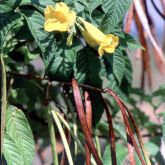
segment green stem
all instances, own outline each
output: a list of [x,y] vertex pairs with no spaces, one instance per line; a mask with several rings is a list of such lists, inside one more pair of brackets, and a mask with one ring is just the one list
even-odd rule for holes
[[[78,136],[77,132],[77,128],[76,117],[74,112],[74,108],[70,99],[71,98],[66,98],[64,95],[64,98],[66,102],[67,106],[70,111],[72,116],[73,126],[74,136],[77,137]],[[78,153],[78,148],[77,143],[78,142],[74,141],[74,145],[75,149],[74,148],[75,152],[75,157]]]
[[85,154],[85,151],[82,144],[79,140],[77,136],[76,137],[70,126],[64,118],[57,112],[56,113],[61,122],[70,133],[73,138],[75,142],[79,147],[81,151],[81,152]]
[[4,134],[6,119],[6,109],[7,101],[6,90],[7,92],[6,85],[6,73],[5,66],[3,58],[3,54],[0,54],[1,71],[1,155],[2,157],[3,146],[3,142]]
[[59,164],[58,161],[58,157],[56,147],[56,140],[54,128],[52,117],[50,108],[49,110],[48,108],[48,116],[47,114],[48,125],[50,138],[51,146],[53,158],[53,165],[58,165]]
[[96,149],[97,147],[98,154],[101,159],[101,149],[99,139],[97,135],[95,135]]
[[65,149],[69,164],[69,165],[73,165],[74,164],[73,161],[71,154],[71,153],[66,137],[64,131],[64,129],[63,129],[58,117],[56,111],[55,110],[51,110],[51,112],[53,116],[53,118],[56,124],[58,129],[61,136],[62,141]]

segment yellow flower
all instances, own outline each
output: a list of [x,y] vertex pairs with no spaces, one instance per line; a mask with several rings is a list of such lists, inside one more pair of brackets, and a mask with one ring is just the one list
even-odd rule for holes
[[70,10],[68,6],[65,3],[61,2],[60,3],[56,3],[56,5],[54,6],[49,6],[46,8],[44,13],[46,21],[44,25],[45,32],[46,31],[50,32],[54,31],[58,31],[62,32],[69,31],[71,26],[73,26],[76,20],[76,13],[74,11]]
[[112,53],[116,50],[115,49],[119,43],[119,39],[118,37],[111,34],[106,35],[102,32],[96,27],[83,19],[79,17],[79,21],[83,24],[84,28],[84,30],[81,30],[82,35],[88,44],[92,47],[99,47],[98,50],[99,55],[101,56],[105,53],[103,52]]
[[102,40],[100,45],[99,46],[98,52],[101,57],[104,53],[105,52],[109,53],[113,53],[114,52],[116,47],[118,46],[119,42],[119,38],[118,37],[111,34],[107,34],[109,35],[106,35],[104,39]]
[[88,44],[93,47],[95,47],[99,45],[100,45],[101,41],[105,38],[105,34],[103,33],[96,27],[83,19],[79,17],[80,22],[82,23],[84,27],[84,31],[81,31],[82,35],[85,39]]

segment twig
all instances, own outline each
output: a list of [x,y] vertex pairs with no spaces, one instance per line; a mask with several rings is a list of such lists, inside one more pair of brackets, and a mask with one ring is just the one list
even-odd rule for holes
[[149,86],[150,90],[152,87],[152,80],[151,73],[150,60],[149,56],[148,47],[145,36],[144,34],[142,25],[136,11],[134,11],[134,16],[136,24],[138,29],[140,41],[143,46],[144,46],[145,50],[142,50],[142,69],[141,82],[141,86],[142,90],[144,88],[145,80],[145,72],[147,73]]
[[131,25],[133,21],[134,5],[133,2],[129,10],[126,20],[125,27],[124,31],[127,33],[129,33],[131,28]]
[[[86,118],[87,124],[90,131],[93,132],[91,131],[92,129],[92,109],[90,97],[88,92],[86,91],[85,90],[84,96],[85,100],[85,104]],[[91,154],[88,147],[88,146],[87,142],[85,145],[86,153],[86,165],[90,165]]]
[[[133,132],[131,128],[130,124],[128,120],[125,108],[123,105],[123,101],[122,103],[121,100],[110,88],[105,88],[105,89],[93,87],[94,86],[80,84],[79,87],[81,87],[84,89],[88,90],[92,90],[96,92],[103,93],[107,93],[114,97],[118,105],[119,105],[123,115],[125,124],[127,128],[127,134],[128,142],[130,142],[129,139],[130,137],[131,141],[131,142],[128,147],[130,154],[130,162],[132,162],[132,164],[136,164],[135,163],[133,155],[133,149],[131,143],[133,143],[134,148],[135,146],[135,151],[136,151],[142,164],[144,165],[145,163],[138,148],[136,141],[134,137]],[[78,85],[75,79],[74,80],[73,78],[72,83],[62,82],[58,82],[62,85],[73,86],[73,91],[77,109],[79,118],[81,120],[81,124],[83,129],[83,131],[86,137],[87,143],[91,153],[92,153],[95,158],[96,162],[101,165],[102,163],[98,156],[98,154],[94,146],[90,145],[93,143],[92,138],[91,132],[89,130],[86,120],[84,112],[83,104],[81,98],[80,92],[78,86]],[[59,124],[58,118],[56,118],[56,112],[52,111],[52,114],[57,123]],[[44,80],[44,78],[38,78],[38,76],[32,76],[29,77],[35,79],[37,77],[37,80]],[[25,78],[30,78],[24,74],[23,74],[24,79]],[[70,157],[71,159],[70,155],[67,155],[69,160]],[[68,152],[69,154],[69,149]],[[84,127],[85,125],[85,129]],[[61,132],[61,129],[60,130]]]
[[[71,112],[73,125],[73,132],[75,133],[73,133],[76,138],[78,135],[77,128],[78,130],[77,126],[77,122],[76,115],[74,112],[74,108],[72,103],[69,97],[68,95],[68,97],[64,94],[63,96],[67,106],[69,112]],[[74,151],[75,157],[78,153],[78,145],[75,139],[74,144]]]
[[7,93],[6,84],[6,74],[5,65],[3,59],[3,54],[0,54],[0,58],[1,70],[1,156],[2,158],[3,146],[3,142],[4,134],[6,119],[6,111],[7,99],[7,95],[6,91]]
[[131,113],[129,112],[127,107],[121,99],[120,98],[121,102],[125,108],[125,109],[129,116],[133,125],[138,138],[139,143],[142,151],[147,164],[147,165],[151,165],[150,159],[149,158],[148,153],[145,148],[144,145],[143,140],[142,142],[142,137],[139,129]]
[[103,103],[107,118],[109,126],[109,136],[111,147],[111,157],[112,163],[113,165],[117,165],[116,152],[115,139],[115,135],[113,126],[112,117],[109,111],[108,105],[107,104],[103,97],[104,96],[101,96],[102,100],[102,104]]
[[83,132],[85,136],[85,139],[88,145],[88,147],[93,156],[96,161],[97,164],[99,165],[103,165],[103,164],[100,158],[99,157],[98,153],[96,149],[93,141],[91,132],[90,131],[87,123],[86,118],[84,111],[84,108],[80,93],[79,87],[76,80],[74,79],[72,79],[72,83],[74,99],[75,100],[76,108],[79,119]]
[[[61,84],[63,86],[71,86],[73,85],[69,82],[53,81],[51,81],[47,78],[49,77],[43,77],[36,75],[21,73],[13,72],[10,71],[6,73],[11,76],[23,78],[31,80],[40,80],[38,81],[46,80],[50,82],[57,82]],[[90,90],[101,93],[105,93],[103,89],[95,87],[89,85],[79,84],[79,87],[82,87],[83,89]]]
[[41,80],[39,81],[44,80],[50,80],[46,77],[43,77],[36,75],[22,73],[18,73],[13,71],[8,71],[7,74],[11,76],[18,77],[27,78],[25,79],[34,80]]
[[[131,142],[132,143],[138,156],[142,164],[143,165],[145,165],[145,163],[141,155],[141,153],[136,142],[135,138],[133,134],[132,128],[131,127],[126,113],[125,108],[122,103],[120,99],[112,90],[107,88],[107,89],[104,90],[111,95],[112,97],[113,95],[113,97],[120,108],[120,109],[122,113],[126,128],[127,135],[128,147],[130,162],[130,164],[137,164],[135,163],[134,154],[132,152],[132,147]],[[129,143],[130,141],[131,143]]]
[[53,122],[52,118],[51,111],[49,108],[47,114],[48,125],[50,138],[52,152],[53,160],[53,165],[58,165],[59,163],[58,162],[58,158],[57,152],[56,148],[57,150],[56,143],[56,138],[54,128]]
[[57,115],[57,112],[54,110],[51,111],[51,112],[53,116],[53,118],[56,124],[62,139],[63,144],[65,149],[69,164],[72,165],[74,164],[73,161],[71,153],[68,142],[67,141],[64,131],[64,130]]
[[154,1],[155,0],[151,0],[151,2],[153,6],[159,15],[164,19],[165,19],[165,15],[159,10]]
[[57,112],[56,113],[61,122],[66,128],[70,133],[71,135],[78,145],[79,148],[84,155],[85,151],[81,142],[79,140],[77,135],[76,137],[70,126],[64,118]]
[[[54,128],[52,117],[51,112],[52,110],[48,107],[47,111],[47,115],[48,125],[49,133],[50,137],[51,147],[53,159],[53,165],[57,165],[59,164],[58,161],[58,157],[57,152],[56,148],[57,150],[56,143],[56,138]],[[45,103],[44,101],[45,107],[46,105],[47,107],[49,103],[49,95],[50,91],[51,83],[50,81],[47,86],[46,90]]]

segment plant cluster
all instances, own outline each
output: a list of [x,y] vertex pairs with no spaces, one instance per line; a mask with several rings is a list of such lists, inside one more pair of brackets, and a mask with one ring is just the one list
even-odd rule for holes
[[[139,0],[133,3],[132,0],[64,0],[60,2],[56,0],[5,0],[0,2],[0,29],[1,87],[1,153],[3,158],[2,162],[6,162],[9,165],[31,165],[35,154],[35,144],[40,139],[44,140],[40,147],[41,148],[51,143],[54,165],[63,164],[78,164],[78,159],[79,155],[83,155],[83,163],[90,164],[106,165],[113,164],[113,165],[125,163],[147,165],[159,163],[160,164],[164,161],[160,151],[160,138],[164,145],[165,139],[165,114],[159,114],[158,120],[163,117],[163,124],[151,122],[148,116],[139,109],[138,102],[144,101],[150,104],[156,114],[156,109],[162,105],[165,100],[165,86],[152,93],[146,94],[143,89],[144,85],[144,76],[142,79],[142,89],[136,89],[131,87],[132,81],[132,65],[127,53],[136,49],[142,49],[144,56],[147,48],[144,44],[147,40],[142,40],[144,36],[141,28],[141,38],[141,44],[137,41],[128,33],[133,16],[134,10],[138,28],[142,27],[144,22],[139,18],[137,5],[141,4]],[[155,59],[162,64],[156,63],[163,72],[164,58],[160,49],[150,33],[153,46],[156,53]],[[61,158],[56,150],[57,136],[62,141],[64,148]],[[125,15],[129,9],[125,31],[123,30]],[[143,137],[148,136],[148,142],[143,144]],[[104,139],[103,147],[101,147],[100,139]],[[147,67],[145,67],[147,74],[150,75]],[[147,134],[143,134],[144,129]]]

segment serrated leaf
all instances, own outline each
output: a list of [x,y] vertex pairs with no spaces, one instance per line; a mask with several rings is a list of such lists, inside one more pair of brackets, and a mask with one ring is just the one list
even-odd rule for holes
[[75,74],[76,80],[77,78],[78,83],[86,83],[97,87],[101,87],[102,86],[102,82],[100,78],[99,71],[100,73],[101,66],[99,58],[97,55],[97,53],[93,50],[85,48],[82,50],[77,54],[75,68],[74,67]]
[[[122,144],[116,143],[116,150],[117,160],[117,164],[120,164],[118,165],[122,164],[122,163],[126,157],[127,155],[127,151],[126,146],[125,148]],[[111,146],[107,145],[102,159],[103,160],[103,164],[106,165],[112,165],[111,158],[110,147]]]
[[125,71],[125,61],[123,56],[123,52],[120,50],[116,50],[113,54],[113,56],[106,55],[107,61],[111,64],[112,68],[112,72],[118,81],[119,85],[120,85],[124,75]]
[[1,28],[5,25],[3,24],[9,17],[10,19],[10,17],[13,13],[13,12],[12,8],[11,8],[6,5],[1,4],[0,7],[0,16],[1,20],[0,29],[1,31]]
[[50,78],[59,80],[64,81],[68,81],[72,78],[74,62],[76,54],[74,50],[74,49],[66,47],[67,46],[62,46],[62,48],[59,44],[58,46],[59,48],[59,52],[55,54],[57,55],[55,56],[57,56],[51,64],[49,68],[50,68],[49,72]]
[[125,65],[124,76],[130,85],[132,84],[132,65],[130,60],[128,56],[125,56],[123,57],[125,61]]
[[88,2],[88,9],[90,13],[91,15],[94,10],[95,9],[100,5],[102,4],[102,0],[90,0],[86,1]]
[[29,4],[38,6],[42,8],[43,9],[47,7],[45,6],[51,5],[55,5],[55,4],[54,0],[45,0],[47,1],[43,0],[21,0],[21,5],[25,5]]
[[3,152],[8,165],[13,165],[13,162],[17,162],[17,160],[20,160],[20,164],[23,165],[31,165],[33,159],[34,153],[34,142],[32,133],[30,127],[26,118],[22,111],[13,106],[9,105],[7,109],[6,119],[6,137],[4,145],[4,152]]
[[0,5],[0,16],[1,20],[0,29],[0,49],[3,49],[3,47],[5,43],[6,39],[7,41],[7,36],[8,34],[12,29],[18,22],[21,18],[20,14],[18,13],[14,13],[12,9],[4,5]]
[[126,135],[125,128],[123,124],[121,123],[114,123],[114,127],[115,131],[119,134],[120,137],[126,141],[127,140]]
[[4,139],[4,145],[5,147],[3,153],[8,164],[9,165],[22,165],[22,157],[20,152],[13,139],[6,133],[5,132]]
[[[102,81],[99,74],[100,72],[101,67],[100,60],[95,51],[90,49],[85,48],[79,52],[76,58],[76,61],[74,69],[74,73],[78,83],[81,83],[91,85],[97,87],[102,87]],[[95,92],[91,92],[90,95],[92,101],[93,113],[93,124],[96,125],[100,119],[102,115],[104,107],[103,106],[101,102],[101,99],[99,94]]]
[[92,107],[92,113],[93,111],[92,116],[92,121],[94,128],[100,120],[104,111],[104,105],[103,107],[102,102],[100,94],[96,92],[90,92],[90,95]]
[[108,75],[108,81],[109,79],[107,86],[109,87],[116,93],[120,96],[121,99],[122,97],[122,100],[127,101],[128,99],[126,96],[119,87],[118,83],[115,78],[115,77],[112,73]]
[[127,45],[128,49],[132,50],[133,49],[143,48],[141,44],[135,39],[130,35],[126,33],[125,34],[125,39],[124,39]]
[[113,56],[113,73],[117,79],[119,83],[119,85],[120,85],[124,75],[125,71],[125,60],[123,58],[122,52],[116,51]]
[[23,10],[22,13],[24,14],[25,18],[27,21],[28,26],[36,42],[41,50],[43,59],[45,64],[46,69],[50,68],[49,67],[49,64],[52,62],[55,57],[56,51],[56,42],[54,37],[52,33],[47,33],[49,32],[44,31],[44,24],[45,20],[44,18],[39,12],[31,10]]
[[103,0],[103,4],[102,7],[104,11],[106,14],[106,15],[103,20],[102,22],[103,28],[104,30],[105,28],[105,32],[109,33],[109,30],[116,26],[121,22],[123,21],[125,15],[131,4],[132,0]]
[[85,8],[84,4],[80,1],[76,0],[78,1],[74,1],[74,3],[73,1],[75,9],[77,13],[78,13],[82,12]]
[[14,9],[19,6],[22,0],[7,0],[6,5],[12,8],[13,9]]

